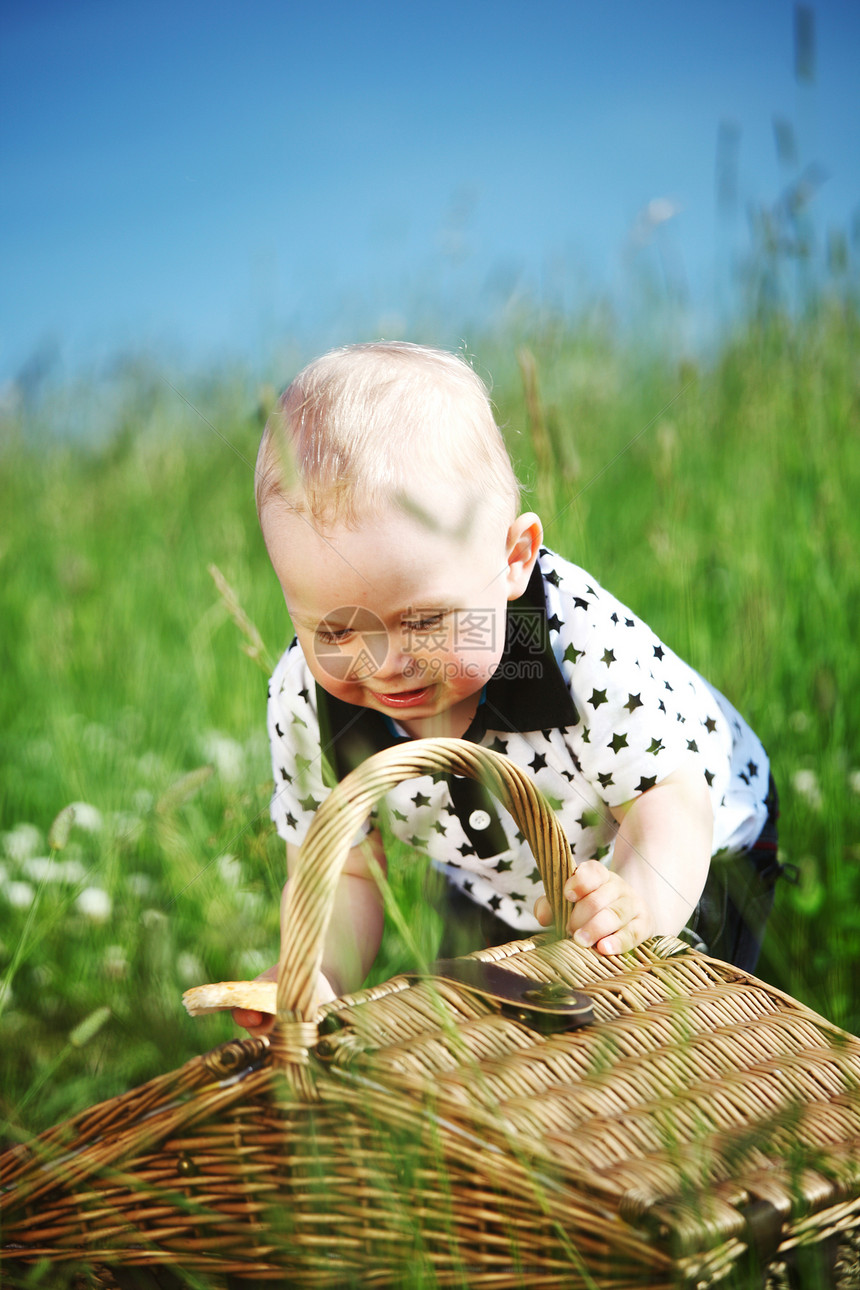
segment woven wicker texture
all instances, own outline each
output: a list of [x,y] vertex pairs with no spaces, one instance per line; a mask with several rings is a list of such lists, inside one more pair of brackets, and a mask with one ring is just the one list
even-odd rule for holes
[[511,811],[531,843],[558,913],[569,851],[557,823],[526,777],[505,759],[458,741],[429,740],[376,755],[332,792],[306,841],[289,917],[294,934],[279,977],[279,1017],[271,1040],[235,1040],[120,1098],[101,1104],[0,1157],[0,1214],[6,1275],[41,1259],[113,1267],[175,1268],[300,1286],[387,1285],[626,1287],[718,1284],[751,1261],[769,1270],[773,1287],[795,1248],[831,1242],[841,1287],[858,1286],[856,1248],[860,1222],[860,1041],[758,980],[664,937],[610,959],[547,934],[471,955],[541,982],[560,982],[589,993],[595,1023],[568,1033],[544,1035],[453,982],[399,978],[337,1001],[310,1016],[312,991],[335,883],[351,839],[373,800],[400,778],[441,770],[480,776]]

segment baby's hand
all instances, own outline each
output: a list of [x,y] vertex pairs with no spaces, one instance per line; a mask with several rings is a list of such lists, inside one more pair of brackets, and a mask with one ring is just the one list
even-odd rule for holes
[[[233,1008],[232,1015],[234,1022],[239,1026],[247,1030],[254,1037],[267,1035],[274,1025],[274,1015],[252,1009],[240,1008]],[[256,976],[255,981],[276,981],[278,976],[278,963]]]
[[[275,1019],[274,1015],[251,1009],[237,1008],[231,1010],[234,1022],[255,1037],[267,1035],[272,1029]],[[332,1000],[337,996],[325,975],[321,971],[318,976],[314,1002],[317,1008],[323,1004]],[[276,964],[259,975],[255,980],[268,981],[276,981],[278,976],[278,965]]]
[[[578,945],[594,947],[601,954],[617,954],[633,948],[654,933],[654,919],[649,907],[641,896],[622,878],[597,861],[583,861],[567,881],[564,888],[564,897],[575,903],[565,928]],[[535,905],[535,916],[544,927],[552,921],[551,907],[544,896]]]

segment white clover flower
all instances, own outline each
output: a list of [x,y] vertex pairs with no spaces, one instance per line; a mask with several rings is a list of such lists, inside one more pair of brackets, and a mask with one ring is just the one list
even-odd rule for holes
[[88,803],[78,801],[70,804],[74,814],[73,825],[89,833],[97,833],[102,830],[104,822],[102,813],[98,808]]
[[153,887],[153,883],[149,876],[143,873],[132,873],[127,877],[126,884],[131,894],[139,898],[144,898],[150,894]]
[[141,756],[138,760],[138,768],[143,778],[152,781],[161,779],[165,776],[164,760],[159,754],[153,751],[148,751]]
[[108,728],[98,723],[91,723],[85,727],[81,737],[82,744],[87,752],[95,754],[106,753],[112,750],[116,743],[114,736]]
[[25,876],[37,882],[46,882],[59,881],[62,868],[62,864],[52,856],[38,856],[25,860],[20,868]]
[[213,764],[220,778],[227,783],[237,783],[243,778],[245,766],[245,756],[243,748],[237,741],[218,731],[208,731],[201,741],[201,748],[206,759]]
[[180,980],[187,984],[200,983],[206,979],[206,970],[197,956],[189,952],[181,952],[177,958],[177,970]]
[[227,885],[236,887],[243,881],[243,875],[240,863],[234,855],[227,853],[217,858],[215,864],[220,877]]
[[110,917],[112,906],[111,898],[104,889],[96,887],[87,887],[77,896],[76,905],[79,911],[94,922],[104,922]]
[[12,881],[5,888],[5,894],[9,904],[16,908],[27,908],[32,904],[35,894],[34,889],[30,883],[22,881]]
[[27,860],[22,867],[25,875],[34,881],[41,882],[79,883],[85,879],[86,871],[83,865],[75,860],[60,861],[53,856],[40,856]]
[[273,953],[266,955],[259,949],[249,949],[242,952],[238,962],[239,970],[249,979],[253,979],[272,965]]
[[266,907],[266,903],[263,897],[258,893],[250,891],[236,891],[236,901],[243,911],[250,916],[255,918],[262,915]]
[[105,973],[113,979],[120,979],[126,976],[129,964],[123,946],[112,945],[107,947],[104,954],[103,965]]
[[11,860],[21,862],[34,856],[42,849],[44,844],[42,834],[36,826],[29,823],[22,823],[17,825],[10,831],[2,835],[3,846],[6,854]]
[[143,834],[145,827],[143,820],[136,814],[129,812],[116,812],[111,814],[108,821],[114,837],[121,843],[130,844],[139,840]]
[[816,810],[821,809],[823,802],[821,791],[815,770],[807,768],[795,771],[792,777],[792,785],[795,791],[802,797]]

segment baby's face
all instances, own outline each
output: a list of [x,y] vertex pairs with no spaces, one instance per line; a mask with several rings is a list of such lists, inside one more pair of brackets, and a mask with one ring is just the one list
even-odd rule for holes
[[463,734],[474,714],[481,690],[497,667],[504,649],[507,601],[522,594],[531,569],[509,559],[510,529],[497,515],[469,516],[449,498],[438,498],[432,523],[411,512],[393,508],[352,528],[336,525],[323,530],[275,500],[263,512],[263,528],[269,554],[284,592],[292,622],[313,676],[325,690],[346,702],[383,712],[415,736]]

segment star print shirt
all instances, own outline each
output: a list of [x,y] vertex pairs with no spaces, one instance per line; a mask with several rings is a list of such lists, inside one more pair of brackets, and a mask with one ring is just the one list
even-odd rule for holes
[[[525,595],[509,606],[504,652],[465,737],[507,755],[527,771],[557,813],[576,859],[610,860],[617,826],[609,810],[649,790],[692,754],[709,788],[715,816],[713,853],[746,848],[756,841],[767,817],[768,761],[760,741],[727,700],[668,648],[636,616],[580,568],[543,548]],[[459,777],[427,777],[403,782],[386,795],[384,807],[390,832],[409,845],[426,853],[452,884],[522,933],[539,930],[531,910],[543,887],[534,859],[514,820],[481,786]],[[365,757],[406,736],[382,714],[336,700],[316,685],[298,643],[294,641],[278,663],[269,686],[268,720],[275,784],[270,810],[279,835],[299,846],[334,774],[340,778]],[[472,615],[462,647],[485,647],[479,615]],[[326,779],[322,753],[331,767]]]

